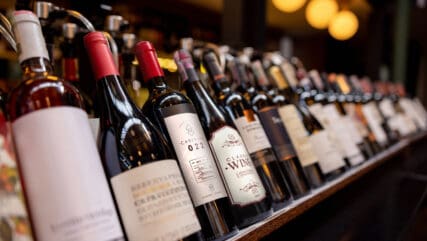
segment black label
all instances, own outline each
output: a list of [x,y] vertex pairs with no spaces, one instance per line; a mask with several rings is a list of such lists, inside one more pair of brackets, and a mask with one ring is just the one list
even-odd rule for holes
[[258,114],[261,122],[263,126],[268,138],[280,160],[288,159],[296,156],[295,151],[293,147],[290,139],[282,121],[278,112],[278,108],[274,107],[268,107],[260,110]]
[[182,103],[184,104],[179,104],[164,108],[163,107],[160,111],[163,117],[165,118],[173,115],[185,113],[196,113],[194,108],[193,105],[192,105],[188,103]]

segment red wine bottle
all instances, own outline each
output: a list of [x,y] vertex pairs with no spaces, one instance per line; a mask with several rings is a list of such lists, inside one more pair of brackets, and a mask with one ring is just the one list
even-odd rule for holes
[[165,81],[163,72],[158,62],[155,50],[151,43],[143,40],[136,45],[136,56],[138,60],[143,78],[147,83],[150,94],[147,101],[143,107],[143,113],[167,136],[175,151],[180,167],[182,171],[195,207],[197,215],[202,226],[202,231],[206,239],[211,240],[223,240],[231,236],[237,232],[231,212],[231,206],[223,183],[196,112],[192,103],[185,95],[168,87]]
[[[255,105],[262,124],[273,147],[278,157],[283,171],[286,176],[294,197],[299,197],[308,193],[310,189],[302,167],[291,140],[278,111],[280,106],[284,104],[287,100],[282,95],[278,95],[275,90],[268,88],[270,84],[259,61],[257,60],[250,66],[257,66],[257,68],[252,68],[255,80],[256,80],[258,89],[261,93],[267,93],[267,101],[266,105],[261,99],[252,98],[256,100],[253,104]],[[243,68],[240,73],[243,83],[247,78],[243,70]]]
[[[321,130],[322,129],[315,119],[310,119],[310,116],[306,116],[297,105],[292,104],[290,96],[283,95],[286,101],[278,109],[279,114],[297,154],[307,180],[311,187],[315,188],[321,186],[324,182],[324,176],[321,171],[318,157],[313,152],[309,137],[309,135],[317,130]],[[259,61],[256,61],[251,64],[251,68],[255,76],[259,79],[267,80],[267,77]],[[270,67],[270,76],[273,80],[282,76],[277,73],[279,67]]]
[[[280,68],[278,65],[274,64],[268,69],[272,80],[276,83],[276,86],[280,86],[280,91],[290,102],[294,107],[294,108],[287,105],[282,106],[279,111],[284,122],[288,122],[289,121],[288,117],[294,115],[296,109],[301,115],[303,123],[310,135],[308,139],[312,151],[317,158],[320,169],[323,175],[323,178],[328,180],[336,177],[344,173],[346,169],[344,160],[338,151],[324,128],[315,117],[311,114],[305,101],[304,100],[304,96],[300,96],[296,93],[297,88],[291,84],[288,80],[292,76],[296,79],[293,67],[288,62],[282,62],[286,63],[284,68]],[[314,160],[310,158],[306,159],[304,157],[304,166],[312,162],[305,160]],[[306,93],[301,90],[300,89],[301,94]],[[286,72],[282,72],[282,69],[284,69]],[[290,123],[286,123],[287,127]],[[294,132],[290,135],[293,136]],[[291,120],[295,118],[290,118]]]
[[181,239],[192,240],[198,239],[200,235],[200,226],[176,160],[174,160],[173,154],[159,130],[148,120],[131,100],[126,92],[103,34],[99,32],[91,32],[83,38],[97,83],[97,90],[101,105],[99,145],[102,160],[113,191],[127,237],[130,241],[139,240],[144,236],[144,240],[177,240]]
[[203,128],[211,149],[213,153],[232,205],[233,215],[239,228],[247,226],[265,218],[272,214],[271,202],[267,195],[266,191],[240,135],[236,129],[228,124],[226,117],[222,110],[217,106],[200,81],[192,62],[191,56],[186,50],[180,50],[175,53],[174,57],[179,69],[182,78],[184,82],[183,85],[188,97],[192,100],[200,119]]
[[203,57],[203,63],[209,74],[212,81],[212,85],[217,97],[217,102],[220,104],[231,119],[241,135],[244,142],[267,191],[273,202],[273,209],[277,210],[288,204],[291,198],[290,190],[283,174],[280,169],[279,163],[265,132],[257,116],[249,104],[239,93],[232,91],[230,83],[226,78],[219,65],[217,58],[213,52],[206,52]]
[[94,105],[93,101],[88,93],[83,89],[85,87],[80,83],[79,70],[79,61],[77,55],[77,42],[75,38],[77,31],[77,25],[73,23],[66,23],[62,25],[63,29],[63,35],[64,39],[60,46],[62,53],[62,78],[67,81],[74,85],[79,91],[83,98],[86,111],[89,115],[94,115]]
[[90,241],[97,240],[123,240],[123,234],[101,162],[91,131],[86,113],[81,109],[83,101],[79,93],[75,87],[53,75],[52,69],[38,19],[31,11],[18,11],[14,13],[13,24],[14,35],[20,47],[19,59],[23,72],[23,82],[11,92],[8,107],[13,129],[15,143],[19,159],[19,166],[36,239],[45,241],[74,240]]

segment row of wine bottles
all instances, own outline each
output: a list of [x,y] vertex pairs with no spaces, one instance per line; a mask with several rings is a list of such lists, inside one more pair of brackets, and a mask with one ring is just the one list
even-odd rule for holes
[[[264,219],[285,206],[387,148],[402,138],[427,128],[427,114],[420,103],[399,95],[391,86],[378,84],[375,89],[369,80],[332,74],[322,76],[315,70],[307,72],[299,59],[288,60],[276,53],[261,55],[246,51],[240,54],[203,47],[198,49],[179,49],[173,55],[183,83],[183,91],[175,90],[168,86],[151,42],[142,41],[137,43],[134,50],[142,76],[149,89],[149,97],[141,109],[133,102],[124,85],[104,34],[100,32],[90,32],[83,39],[94,75],[100,113],[97,146],[84,107],[84,100],[74,85],[53,75],[53,70],[37,16],[28,11],[15,11],[12,21],[14,38],[19,45],[19,59],[23,72],[23,82],[10,93],[7,102],[7,113],[10,119],[22,183],[34,235],[37,240],[194,240],[224,240],[236,234],[238,230]],[[201,84],[206,72],[209,77],[209,86]]]

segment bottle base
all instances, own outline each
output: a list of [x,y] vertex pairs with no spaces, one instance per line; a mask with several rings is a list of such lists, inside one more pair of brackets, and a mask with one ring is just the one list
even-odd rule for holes
[[239,223],[238,226],[239,230],[240,229],[244,228],[248,226],[264,219],[272,215],[273,211],[273,209],[269,209],[268,211],[264,212],[253,217],[247,218]]
[[292,198],[289,199],[281,202],[274,203],[273,201],[272,206],[273,211],[277,211],[287,206],[295,200]]
[[239,229],[235,226],[232,231],[220,237],[216,238],[215,237],[209,238],[205,238],[205,241],[223,241],[228,239],[234,236],[238,233]]

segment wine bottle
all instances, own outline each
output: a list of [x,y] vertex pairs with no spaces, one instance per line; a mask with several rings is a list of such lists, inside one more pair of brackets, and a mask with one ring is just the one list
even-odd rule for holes
[[[214,52],[206,52],[203,57],[203,63],[209,74],[212,81],[212,85],[217,97],[217,103],[222,106],[225,111],[232,120],[241,135],[247,149],[253,161],[267,191],[273,202],[273,209],[277,210],[288,204],[291,199],[290,192],[283,174],[280,169],[279,163],[269,142],[265,132],[257,116],[250,106],[242,96],[236,92],[232,91],[229,81],[226,78],[220,67]],[[233,73],[234,67],[230,67]]]
[[181,239],[196,240],[200,237],[200,226],[176,160],[174,160],[173,154],[159,130],[148,120],[131,100],[126,91],[104,37],[101,32],[91,32],[84,37],[85,45],[97,83],[97,90],[101,105],[100,132],[98,143],[104,167],[110,182],[120,214],[127,238],[131,241],[136,240],[177,240]]
[[[309,137],[310,132],[314,132],[316,129],[314,122],[310,122],[309,118],[303,115],[298,107],[291,103],[287,103],[279,107],[278,111],[291,141],[294,147],[308,182],[312,188],[320,187],[324,182],[324,177],[321,171],[318,157],[313,152]],[[260,61],[256,60],[251,63],[251,69],[260,88],[273,88],[270,83]],[[253,104],[260,107],[257,108],[261,109],[267,104],[262,104],[266,98],[256,98],[257,95],[253,95]]]
[[53,75],[52,69],[40,27],[39,19],[30,11],[15,11],[13,18],[13,31],[20,48],[19,59],[23,72],[23,82],[11,92],[8,107],[11,120],[16,148],[19,158],[19,165],[23,181],[24,191],[28,201],[29,210],[36,239],[45,241],[72,240],[92,241],[97,240],[123,240],[123,235],[114,204],[90,128],[86,114],[82,108],[82,98],[75,87]]
[[[335,145],[330,138],[329,134],[319,122],[317,118],[311,114],[305,101],[304,100],[304,96],[300,97],[296,92],[298,88],[296,83],[290,84],[287,78],[296,80],[295,71],[292,65],[286,61],[275,63],[269,68],[269,72],[272,79],[276,84],[276,86],[280,86],[280,91],[300,113],[302,117],[303,123],[310,135],[308,139],[314,154],[317,158],[319,166],[324,178],[328,180],[333,179],[346,171],[345,163],[340,154],[336,149]],[[293,106],[284,105],[287,109],[283,108],[280,110],[281,116],[284,121],[288,121],[289,115],[291,120],[293,120],[292,116],[295,116],[295,112]],[[290,126],[296,125],[291,123],[286,124]],[[301,90],[300,90],[301,94],[305,93]],[[307,160],[313,160],[311,157]],[[310,161],[306,162],[310,165]]]
[[[370,149],[373,155],[380,152],[381,148],[377,141],[373,131],[369,125],[367,120],[364,115],[362,110],[363,104],[363,100],[362,95],[356,86],[353,79],[358,78],[354,75],[347,79],[343,79],[346,81],[341,81],[337,82],[339,91],[343,93],[350,93],[353,97],[350,103],[347,103],[345,106],[346,111],[351,115],[358,125],[356,126],[361,134],[369,144]],[[328,83],[330,79],[336,79],[335,74],[330,74],[324,79],[328,79]]]
[[230,202],[223,183],[220,176],[198,117],[191,101],[181,93],[172,89],[166,85],[163,72],[159,65],[154,47],[149,42],[143,41],[137,44],[135,49],[140,68],[143,78],[147,83],[150,94],[148,99],[143,108],[143,112],[167,136],[175,151],[181,169],[195,207],[196,212],[201,224],[204,237],[209,240],[223,240],[231,236],[237,232],[231,212]]
[[385,149],[388,143],[387,136],[382,126],[382,120],[379,112],[375,104],[372,100],[372,95],[364,90],[361,83],[358,78],[352,79],[354,87],[357,88],[359,102],[357,106],[356,105],[357,109],[365,119],[367,124],[372,132],[372,137],[373,135],[372,141],[373,145],[377,153]]
[[[339,97],[333,102],[342,117],[343,121],[347,123],[347,130],[355,143],[356,143],[365,158],[371,158],[374,154],[369,141],[368,137],[369,133],[369,129],[360,121],[355,112],[354,99],[353,95],[350,92],[348,86],[339,83],[345,82],[345,79],[339,79],[335,82],[328,81],[328,77],[326,73],[322,73],[322,77],[315,71],[311,71],[312,77],[317,88],[318,88],[317,83],[321,83],[324,87],[325,95],[325,100],[329,96],[338,95]],[[342,90],[340,86],[345,86]]]
[[[345,156],[349,166],[355,166],[360,164],[366,159],[362,153],[364,151],[363,140],[357,131],[356,128],[348,117],[343,106],[343,102],[345,102],[345,95],[338,93],[335,88],[334,90],[330,90],[321,104],[323,113],[327,120],[324,124],[325,127],[330,129],[336,137],[338,142],[342,148],[342,154]],[[308,76],[312,79],[320,79],[320,76],[316,69],[308,72]],[[313,89],[313,86],[309,87]]]
[[65,23],[62,27],[64,39],[60,46],[62,53],[62,78],[72,84],[76,87],[83,98],[86,111],[90,116],[94,115],[94,105],[93,101],[89,95],[83,88],[84,86],[81,84],[79,74],[79,61],[77,55],[77,41],[75,40],[76,34],[78,30],[76,24],[72,23]]
[[174,57],[179,69],[181,77],[184,81],[183,86],[188,96],[192,101],[199,116],[203,128],[223,180],[232,205],[233,215],[239,228],[247,226],[265,218],[272,214],[271,202],[267,197],[266,191],[252,161],[250,156],[244,145],[243,141],[237,130],[228,124],[224,113],[215,103],[202,84],[194,68],[190,54],[184,50],[180,50],[175,53]]
[[[280,167],[285,177],[291,191],[292,195],[296,198],[300,197],[308,193],[310,190],[298,159],[296,156],[294,148],[290,142],[288,135],[282,123],[281,123],[277,108],[274,103],[270,102],[267,105],[261,104],[261,100],[256,102],[261,105],[256,107],[258,116],[273,150],[278,158]],[[243,95],[251,95],[246,93],[246,83],[249,83],[249,79],[246,70],[246,66],[236,59],[229,62],[228,67],[235,83],[239,83],[239,88],[238,88]]]

